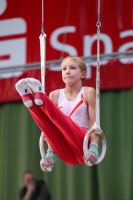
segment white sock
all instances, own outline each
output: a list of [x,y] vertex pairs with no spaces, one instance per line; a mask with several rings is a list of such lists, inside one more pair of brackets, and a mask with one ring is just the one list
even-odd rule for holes
[[[25,95],[26,94],[32,93],[31,90],[27,84],[25,79],[22,79],[18,81],[15,85],[16,89],[20,95],[21,96]],[[31,100],[29,100],[25,102],[24,103],[26,107],[30,107],[33,106],[33,101]]]
[[[32,78],[27,78],[26,81],[28,85],[32,90],[34,93],[39,92],[44,93],[43,88],[42,90],[42,85],[40,81],[36,79]],[[34,100],[35,104],[39,105],[43,105],[43,101],[40,99],[36,99]]]
[[40,81],[36,79],[32,78],[26,78],[26,81],[28,85],[32,90],[34,93],[39,92],[44,93],[43,88],[42,90],[42,85]]

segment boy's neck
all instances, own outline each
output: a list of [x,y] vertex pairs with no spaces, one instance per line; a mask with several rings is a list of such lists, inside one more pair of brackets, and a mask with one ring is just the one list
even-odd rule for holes
[[78,86],[74,85],[76,86],[72,86],[68,85],[70,86],[67,85],[65,88],[64,92],[67,99],[70,100],[74,100],[76,98],[82,87],[82,85]]

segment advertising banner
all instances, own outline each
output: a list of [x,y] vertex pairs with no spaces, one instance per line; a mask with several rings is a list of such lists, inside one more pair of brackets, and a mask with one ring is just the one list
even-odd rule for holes
[[[96,25],[98,18],[98,1],[78,0],[55,0],[44,0],[44,30],[47,36],[46,39],[46,61],[53,61],[50,66],[46,70],[46,93],[48,94],[53,90],[64,87],[61,77],[61,72],[60,65],[54,64],[54,59],[55,60],[59,60],[69,55],[77,55],[86,58],[97,54],[97,29]],[[133,56],[130,57],[126,56],[122,57],[120,54],[133,49],[133,0],[127,0],[120,1],[110,0],[102,0],[100,7],[100,19],[101,23],[100,32],[100,54],[106,55],[110,55],[116,52],[118,53],[118,57],[114,59],[107,58],[100,60],[100,86],[101,90],[127,89],[133,87]],[[14,66],[24,66],[30,63],[40,63],[40,44],[39,37],[41,33],[42,13],[42,1],[28,0],[19,1],[15,0],[0,0],[0,68],[8,68],[13,69]],[[0,102],[4,102],[20,100],[20,98],[15,89],[15,83],[22,78],[33,77],[41,80],[40,73],[40,69],[28,71],[24,69],[20,71],[16,70],[12,70],[9,72],[0,73]],[[84,85],[95,87],[96,77],[96,60],[91,63],[87,62],[87,78]]]

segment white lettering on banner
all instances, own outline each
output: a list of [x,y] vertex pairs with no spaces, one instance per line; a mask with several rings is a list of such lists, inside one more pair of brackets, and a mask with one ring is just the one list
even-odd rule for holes
[[[9,67],[23,65],[26,63],[26,55],[25,51],[26,43],[26,39],[24,38],[20,38],[22,39],[15,39],[3,41],[0,42],[0,55],[9,55],[9,59],[5,60],[1,60],[0,63],[0,67]],[[13,76],[18,76],[23,72],[11,72],[13,73],[9,73],[1,74],[0,77],[3,78],[9,78]]]
[[[97,41],[97,34],[92,35],[94,36],[86,35],[83,37],[84,44],[83,45],[83,56],[88,57],[92,55],[92,47],[95,41]],[[104,46],[104,54],[107,54],[112,53],[112,42],[109,36],[105,34],[101,33],[100,36],[100,40],[103,42]],[[91,67],[92,66],[96,66],[96,62],[97,61],[91,63],[91,66],[88,64],[87,65],[87,78],[91,78]],[[108,63],[108,61],[101,61],[100,64],[104,65]]]
[[[8,56],[8,59],[6,59],[0,60],[0,68],[7,67],[17,66],[26,64],[26,38],[18,38],[16,39],[9,39],[0,41],[0,57]],[[26,33],[27,29],[26,23],[24,19],[20,18],[14,18],[10,19],[0,20],[0,37],[11,36],[18,34],[22,34]],[[9,78],[14,76],[18,76],[23,73],[21,72],[14,72],[10,73],[0,74],[0,77],[3,78]],[[0,0],[0,15],[2,15],[5,11],[7,6],[7,2],[4,0]]]
[[1,16],[6,9],[7,5],[7,1],[5,0],[0,0],[0,14]]
[[[23,34],[27,32],[27,27],[26,22],[24,19],[20,18],[11,18],[13,19],[8,19],[0,20],[0,37],[4,37],[9,36],[20,35],[20,37],[21,38],[12,39],[2,39],[0,38],[0,56],[1,58],[7,55],[6,59],[0,60],[0,67],[10,67],[14,66],[25,65],[26,63],[26,38],[22,37],[21,36],[21,34]],[[51,47],[58,51],[67,53],[70,55],[78,55],[78,49],[75,47],[69,44],[64,43],[64,41],[60,42],[59,40],[59,36],[63,34],[75,34],[76,32],[76,26],[65,26],[54,29],[50,36],[50,43]],[[97,34],[93,34],[95,35],[84,35],[83,38],[83,56],[87,57],[92,55],[92,49],[93,45],[97,40]],[[113,43],[111,39],[108,35],[104,33],[100,33],[100,40],[103,44],[104,48],[104,54],[109,54],[113,52]],[[132,48],[133,50],[133,42],[128,41],[120,46],[118,49],[118,52],[124,52]],[[124,38],[132,37],[133,35],[133,30],[127,30],[120,32],[119,35],[120,41]],[[0,0],[0,15],[2,15],[5,11],[7,7],[7,1],[5,0]],[[91,66],[96,66],[96,62],[92,62],[91,65],[87,62],[87,78],[91,78]],[[0,75],[0,77],[7,78],[14,76],[19,76],[22,72],[15,72],[11,73],[5,74]],[[124,64],[128,63],[133,62],[133,58],[119,58],[119,61]],[[61,70],[60,66],[51,65],[50,69],[55,71],[59,71]],[[105,61],[100,61],[100,65],[104,65],[108,63],[108,60],[103,60]]]
[[[53,48],[59,51],[68,53],[70,55],[77,55],[77,51],[76,48],[71,45],[65,44],[58,41],[59,34],[60,35],[66,33],[74,33],[76,31],[76,27],[74,26],[64,26],[66,27],[62,27],[55,30],[53,32],[51,35],[50,39],[50,43]],[[56,66],[54,65],[53,67],[53,64],[50,68],[50,70],[56,71],[60,71],[61,70],[60,66]]]
[[[65,26],[67,27],[62,27],[55,30],[53,32],[51,35],[50,39],[50,43],[53,48],[61,51],[66,52],[70,55],[77,55],[77,51],[76,48],[70,45],[61,43],[58,40],[59,35],[65,33],[65,32],[74,33],[76,31],[76,27],[72,26]],[[93,44],[97,39],[97,34],[95,34],[92,36],[87,35],[83,37],[83,42],[84,40],[83,47],[83,56],[90,56],[93,54],[91,53]],[[105,34],[101,34],[100,36],[100,40],[104,43],[105,54],[113,52],[112,51],[112,42],[109,36]],[[91,68],[89,64],[87,62],[87,78],[91,78]],[[61,70],[60,66],[51,66],[51,68],[49,69],[56,71],[54,70],[59,71]],[[102,61],[101,64],[107,64],[108,61]],[[96,66],[96,62],[90,64]]]
[[[83,45],[83,55],[87,57],[87,56],[91,56],[92,54],[92,47],[95,41],[97,41],[97,34],[92,35],[94,36],[87,35],[83,37],[84,44]],[[104,54],[107,54],[112,53],[112,42],[109,36],[105,34],[101,33],[100,36],[100,40],[103,42],[104,46]],[[99,62],[103,65],[108,63],[108,61],[104,60],[104,61]],[[96,66],[96,62],[94,62],[90,65]]]
[[[121,46],[120,47],[118,50],[120,52],[124,52],[131,48],[133,49],[133,42],[129,42]],[[122,31],[120,34],[120,38],[123,38],[133,36],[133,30],[128,30],[126,31]],[[121,63],[125,64],[128,63],[133,62],[133,58],[129,57],[125,58],[121,58],[119,59]]]
[[77,55],[77,51],[76,48],[70,45],[59,42],[58,39],[59,35],[63,34],[64,33],[74,33],[76,31],[76,27],[74,26],[64,26],[66,27],[62,27],[55,30],[53,32],[51,35],[50,39],[50,43],[53,48],[62,52],[65,52],[71,55]]
[[9,19],[1,20],[0,23],[0,37],[10,36],[18,34],[24,34],[26,31],[26,23],[24,19],[20,18],[11,18],[13,19]]
[[[65,33],[69,32],[70,33],[75,33],[76,29],[76,27],[74,26],[64,26],[66,27],[61,27],[53,31],[50,38],[50,43],[53,48],[60,51],[66,52],[70,55],[77,55],[77,49],[73,46],[66,44],[60,43],[58,40],[59,35]],[[91,35],[93,36],[87,35],[83,36],[83,56],[87,57],[92,55],[92,47],[94,43],[97,39],[97,34]],[[113,51],[113,44],[111,39],[108,35],[104,33],[100,33],[100,41],[102,41],[104,46],[104,54],[111,54]],[[118,51],[120,52],[124,52],[131,48],[133,48],[133,42],[128,42],[119,47]],[[120,32],[120,38],[130,37],[133,36],[133,30],[128,30]],[[90,65],[89,63],[85,63],[87,64],[87,78],[91,78],[91,67],[92,66],[96,66],[96,62],[94,62]],[[133,58],[119,58],[119,60],[120,62],[125,64],[131,62],[133,62]],[[59,71],[61,70],[59,66],[51,66],[51,68],[49,69]],[[110,61],[106,60],[102,60],[104,61],[100,61],[100,65],[105,65]]]

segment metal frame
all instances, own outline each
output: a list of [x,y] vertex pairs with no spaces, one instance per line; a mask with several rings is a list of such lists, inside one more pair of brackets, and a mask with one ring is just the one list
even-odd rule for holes
[[[31,63],[23,65],[17,66],[4,67],[0,67],[0,74],[15,72],[25,71],[34,70],[40,69],[40,62],[35,62],[37,63]],[[133,51],[128,51],[124,52],[116,52],[109,54],[100,54],[100,61],[106,60],[110,61],[108,60],[116,60],[122,58],[128,57],[129,59],[129,63],[132,62],[130,58],[132,58],[133,56]],[[46,61],[46,68],[50,68],[51,66],[53,67],[59,65],[59,67],[62,61],[62,59],[60,59],[56,60]],[[91,65],[92,63],[96,62],[97,58],[97,55],[91,55],[93,56],[85,57],[81,57],[86,63]]]

